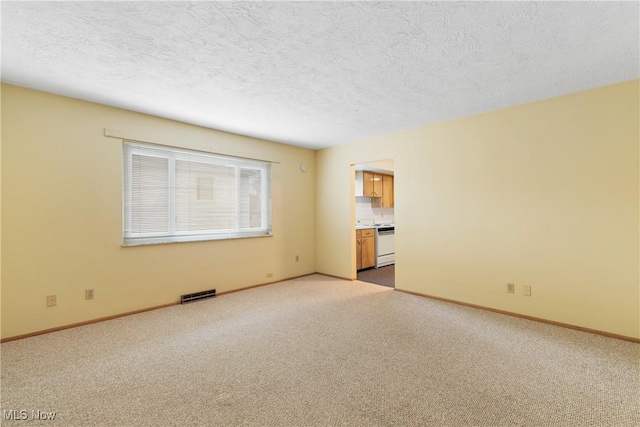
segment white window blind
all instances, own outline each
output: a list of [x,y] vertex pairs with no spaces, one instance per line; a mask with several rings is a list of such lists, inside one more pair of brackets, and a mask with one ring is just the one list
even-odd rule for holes
[[271,235],[270,164],[266,162],[234,158],[182,149],[124,141],[124,222],[123,245],[129,245],[266,236]]

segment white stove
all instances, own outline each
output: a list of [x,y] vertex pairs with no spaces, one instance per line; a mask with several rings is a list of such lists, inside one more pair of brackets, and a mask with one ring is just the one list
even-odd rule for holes
[[376,247],[377,257],[376,268],[387,266],[395,263],[395,228],[393,224],[382,224],[376,226]]

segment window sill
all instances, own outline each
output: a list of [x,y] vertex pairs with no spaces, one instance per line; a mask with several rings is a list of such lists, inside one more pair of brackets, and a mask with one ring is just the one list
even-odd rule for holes
[[178,238],[174,237],[168,238],[165,237],[161,238],[145,238],[135,239],[135,241],[127,242],[122,243],[121,247],[126,247],[149,246],[172,244],[215,241],[226,240],[248,239],[250,238],[273,237],[273,232],[261,232],[256,234],[238,235],[201,236],[181,236]]

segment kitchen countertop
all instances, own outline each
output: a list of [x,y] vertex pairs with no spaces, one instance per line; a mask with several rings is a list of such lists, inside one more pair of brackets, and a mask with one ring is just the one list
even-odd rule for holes
[[355,228],[357,230],[363,229],[367,229],[378,228],[374,225],[356,225]]
[[356,230],[361,229],[367,229],[383,227],[394,227],[394,224],[388,224],[384,223],[386,224],[367,224],[369,225],[361,224],[357,224],[355,227]]

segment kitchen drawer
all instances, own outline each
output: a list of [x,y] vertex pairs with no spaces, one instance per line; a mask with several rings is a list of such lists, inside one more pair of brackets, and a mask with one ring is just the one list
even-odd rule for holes
[[362,238],[367,237],[374,237],[375,235],[375,229],[371,228],[370,229],[366,229],[358,230],[361,232],[361,236]]

